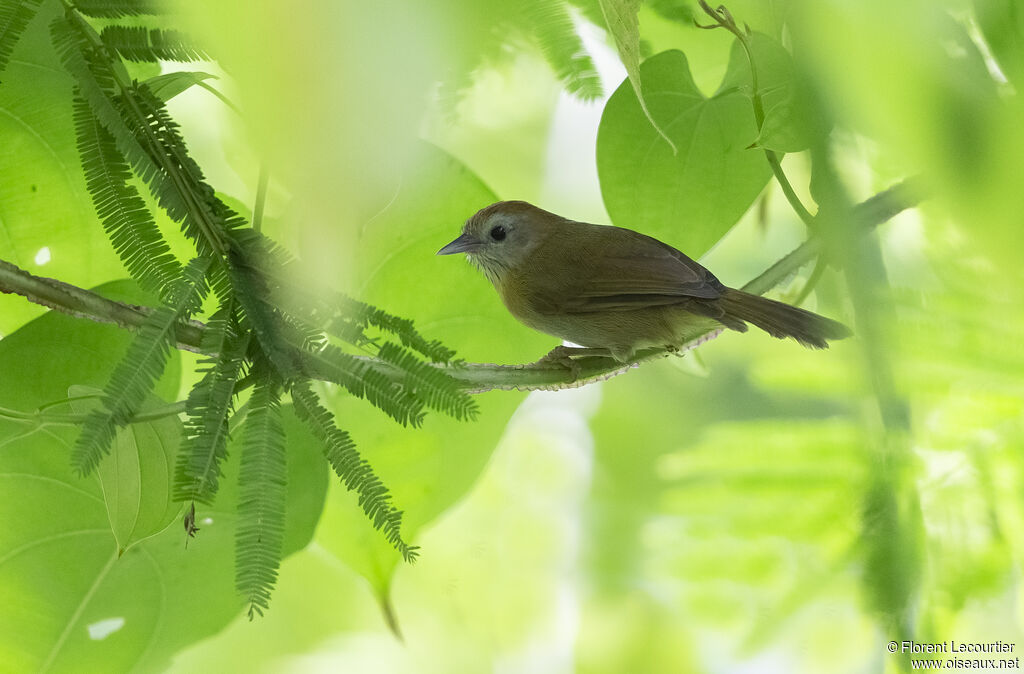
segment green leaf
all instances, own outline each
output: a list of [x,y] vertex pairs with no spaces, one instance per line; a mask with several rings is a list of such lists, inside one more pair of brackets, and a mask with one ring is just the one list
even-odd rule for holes
[[189,88],[207,79],[217,79],[217,76],[200,71],[180,71],[160,75],[147,79],[145,83],[151,93],[165,103]]
[[[750,37],[758,79],[758,87],[765,113],[765,119],[755,146],[780,152],[797,152],[807,149],[815,139],[825,137],[829,124],[820,116],[820,111],[809,96],[806,83],[799,76],[790,54],[781,43],[765,34],[754,32]],[[748,57],[739,42],[734,41],[728,67],[722,88],[736,86],[750,98],[753,94]]]
[[1004,74],[1019,87],[1024,80],[1024,9],[1017,0],[975,0],[974,5],[977,22],[983,33],[987,43]]
[[[199,534],[185,546],[185,532],[176,525],[133,545],[119,558],[98,477],[78,478],[71,472],[66,459],[76,430],[65,426],[31,427],[0,418],[0,516],[6,524],[0,530],[0,593],[5,607],[0,613],[0,646],[6,670],[19,671],[164,671],[174,654],[186,646],[216,634],[241,613],[242,604],[234,588],[234,542],[238,505],[238,442],[233,442],[224,470],[232,479],[226,480],[215,502],[198,513]],[[70,385],[102,386],[131,338],[129,332],[51,312],[0,340],[0,364],[4,385],[0,390],[0,406],[26,410],[64,398]],[[323,508],[328,470],[318,443],[286,409],[283,422],[288,434],[287,521],[282,543],[285,556],[308,544]],[[179,390],[176,369],[173,378],[165,377],[156,388],[162,397],[171,398]],[[118,298],[136,302],[147,301],[136,292]],[[104,287],[106,291],[131,287],[126,282]]]
[[4,70],[23,32],[38,10],[40,0],[3,0],[0,4],[0,74]]
[[[75,139],[69,93],[73,84],[55,54],[46,25],[56,8],[47,3],[23,34],[0,85],[0,171],[3,196],[0,206],[0,248],[3,258],[32,273],[48,277],[71,279],[78,285],[88,287],[126,275],[99,223],[82,175]],[[0,294],[0,334],[9,334],[44,310],[16,295]]]
[[397,336],[403,345],[410,348],[427,357],[435,363],[447,363],[455,356],[455,352],[445,346],[438,340],[427,340],[415,329],[413,321],[390,314],[380,309],[347,297],[341,297],[340,302],[343,316],[336,321],[332,327],[342,333],[348,333],[357,345],[366,338],[362,334],[362,328],[374,327]]
[[[183,434],[180,420],[174,415],[158,419],[133,424],[117,431],[111,453],[100,462],[97,471],[110,524],[120,555],[132,545],[164,530],[180,512],[181,506],[171,498],[170,481],[176,454]],[[98,405],[102,390],[74,384],[68,391],[70,409],[79,414],[90,411]],[[140,411],[145,411],[165,406],[165,402],[151,395]]]
[[671,149],[673,154],[678,153],[678,148],[672,137],[667,133],[651,113],[642,84],[642,75],[640,67],[640,43],[638,13],[641,4],[640,0],[598,0],[606,24],[613,37],[635,96],[643,112],[651,126]]
[[669,50],[646,60],[640,69],[649,110],[675,141],[680,150],[674,156],[649,124],[632,87],[623,82],[607,103],[598,131],[597,164],[604,202],[613,223],[663,239],[694,258],[702,255],[736,223],[764,187],[772,173],[762,152],[748,148],[757,135],[750,101],[736,88],[723,87],[708,99],[695,86],[684,53]]
[[138,120],[123,116],[116,83],[119,74],[127,75],[119,59],[105,58],[94,49],[100,39],[90,24],[72,11],[54,19],[50,25],[54,45],[60,55],[64,67],[72,76],[83,98],[87,101],[95,116],[115,139],[122,154],[138,174],[148,180],[157,180],[163,177],[155,157],[150,154],[150,140],[136,128]]
[[[423,144],[405,176],[396,176],[396,198],[363,228],[358,244],[357,275],[348,283],[353,296],[413,321],[423,334],[444,336],[444,343],[469,361],[506,363],[531,362],[544,354],[558,342],[521,325],[506,310],[490,283],[465,260],[434,255],[438,249],[458,235],[464,221],[480,208],[498,199],[468,168],[434,146]],[[508,420],[525,394],[504,391],[475,397],[480,409],[477,422],[467,423],[435,414],[427,415],[421,427],[411,432],[379,414],[367,414],[365,403],[345,393],[323,398],[324,405],[337,414],[337,424],[358,441],[361,453],[391,492],[394,503],[403,510],[402,533],[406,541],[414,542],[417,532],[465,495],[483,470]],[[357,493],[334,487],[317,538],[322,545],[367,579],[381,599],[387,594],[391,577],[401,557],[359,510]]]

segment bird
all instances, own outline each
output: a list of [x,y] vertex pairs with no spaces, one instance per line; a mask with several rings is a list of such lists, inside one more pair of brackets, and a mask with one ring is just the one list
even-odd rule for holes
[[440,255],[464,253],[494,286],[508,311],[524,325],[579,346],[555,347],[546,359],[606,355],[621,363],[629,363],[639,351],[651,348],[679,351],[703,329],[723,328],[745,333],[751,323],[776,338],[791,338],[809,348],[827,349],[829,341],[848,337],[853,333],[842,323],[784,303],[728,287],[703,266],[675,248],[650,236],[626,228],[573,221],[523,201],[500,201],[480,209],[466,221],[459,236],[436,252]]

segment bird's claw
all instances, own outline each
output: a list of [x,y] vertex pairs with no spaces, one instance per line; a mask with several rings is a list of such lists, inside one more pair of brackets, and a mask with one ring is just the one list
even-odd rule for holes
[[612,353],[607,348],[595,347],[581,347],[561,345],[553,349],[547,354],[532,365],[539,366],[545,366],[554,365],[566,368],[570,371],[573,381],[579,380],[582,368],[579,360],[586,357],[611,357]]

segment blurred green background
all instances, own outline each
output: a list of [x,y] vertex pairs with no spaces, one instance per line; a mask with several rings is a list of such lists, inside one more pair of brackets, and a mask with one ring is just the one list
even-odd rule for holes
[[[723,335],[682,359],[661,360],[576,391],[480,394],[481,418],[469,424],[433,417],[419,430],[398,427],[363,403],[335,394],[332,405],[406,513],[405,531],[423,550],[416,565],[403,564],[337,483],[322,484],[323,462],[294,451],[322,477],[296,479],[291,496],[300,515],[267,617],[249,623],[231,592],[231,552],[212,520],[185,556],[177,521],[144,552],[158,572],[104,566],[109,539],[94,477],[85,488],[99,519],[96,564],[55,588],[24,581],[36,568],[63,569],[74,562],[25,558],[15,535],[0,539],[0,600],[39,601],[38,622],[8,613],[0,637],[13,671],[658,673],[663,672],[892,672],[909,670],[909,658],[886,651],[889,640],[994,642],[1024,647],[1021,570],[1024,547],[1024,104],[1024,7],[1013,0],[738,0],[727,3],[732,15],[792,54],[763,71],[784,98],[783,123],[809,137],[776,136],[786,173],[806,205],[820,204],[830,264],[803,305],[851,324],[858,336],[818,353],[758,333]],[[673,156],[640,111],[606,23],[607,9],[631,3],[516,1],[245,3],[227,0],[178,7],[181,27],[204,41],[218,63],[160,65],[163,70],[205,70],[242,114],[195,86],[169,105],[212,185],[247,209],[262,166],[271,175],[266,228],[329,284],[407,318],[472,362],[528,363],[556,344],[510,318],[486,280],[461,260],[433,256],[475,210],[498,199],[523,199],[573,219],[638,228],[696,256],[729,286],[743,285],[808,237],[757,148],[745,63],[730,33],[693,27],[709,21],[692,2],[652,0],[638,7],[640,60],[675,49],[671,69],[640,68],[650,110],[681,148]],[[0,256],[34,273],[90,288],[126,276],[92,211],[78,165],[68,102],[70,84],[48,42],[47,18],[60,8],[46,1],[6,69],[0,96]],[[70,384],[100,385],[100,374],[16,366],[76,358],[64,345],[82,329],[70,319],[25,325],[44,311],[16,296],[0,295],[0,384],[8,407],[33,407]],[[867,236],[849,236],[842,208],[917,175],[928,197]],[[38,452],[55,472],[72,433],[29,434],[0,419],[1,480],[43,469],[9,458],[13,451]],[[21,482],[0,499],[10,529],[40,531],[77,507]],[[193,384],[190,353],[158,393],[180,400]],[[813,272],[807,265],[773,294],[793,302]],[[85,521],[56,527],[87,533],[98,526]],[[83,338],[111,345],[114,329]],[[138,66],[137,78],[158,74],[156,67]],[[685,93],[696,108],[671,107]],[[739,137],[721,121],[735,115]]]

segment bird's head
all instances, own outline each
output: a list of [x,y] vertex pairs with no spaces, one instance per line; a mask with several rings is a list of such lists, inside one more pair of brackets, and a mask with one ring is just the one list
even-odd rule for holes
[[491,281],[497,283],[507,271],[526,262],[531,254],[562,218],[523,201],[502,201],[483,208],[467,220],[460,236],[439,250],[438,255],[465,253],[472,263],[481,269]]

